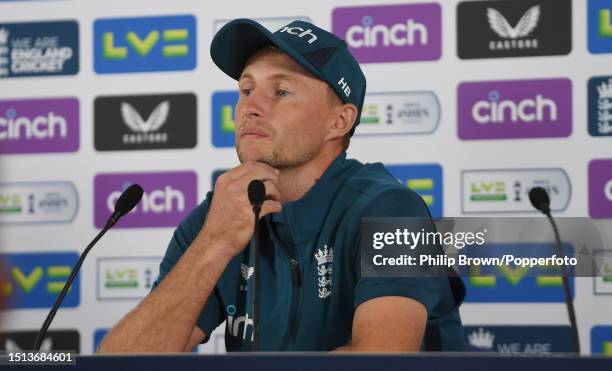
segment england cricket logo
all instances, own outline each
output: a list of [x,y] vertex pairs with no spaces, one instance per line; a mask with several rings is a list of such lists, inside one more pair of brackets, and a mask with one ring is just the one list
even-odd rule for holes
[[598,99],[597,104],[598,112],[598,132],[603,135],[608,135],[612,134],[612,78],[607,81],[608,82],[603,82],[597,87]]
[[6,28],[0,28],[0,76],[8,76],[9,72],[9,50],[8,46],[9,32]]
[[333,247],[327,247],[327,245],[324,245],[323,249],[319,249],[315,255],[317,261],[318,281],[318,297],[321,299],[325,299],[331,295],[331,280],[332,276],[333,256]]

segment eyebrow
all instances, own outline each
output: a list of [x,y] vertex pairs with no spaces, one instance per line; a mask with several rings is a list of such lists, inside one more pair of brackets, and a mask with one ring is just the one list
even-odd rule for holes
[[[282,80],[295,81],[294,77],[288,74],[282,73],[276,73],[266,78],[269,80]],[[248,73],[244,73],[239,77],[239,81],[245,79],[249,79],[254,80],[253,76]]]

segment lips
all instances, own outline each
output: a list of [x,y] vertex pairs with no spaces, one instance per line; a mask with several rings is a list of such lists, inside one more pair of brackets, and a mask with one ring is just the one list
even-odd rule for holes
[[256,138],[254,139],[268,137],[268,135],[264,132],[260,130],[252,129],[246,129],[241,132],[239,136],[242,138]]

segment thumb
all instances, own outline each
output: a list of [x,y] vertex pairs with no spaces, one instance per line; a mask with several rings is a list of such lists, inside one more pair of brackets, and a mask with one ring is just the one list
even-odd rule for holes
[[272,200],[266,200],[262,205],[260,213],[260,218],[261,218],[269,214],[281,212],[282,208],[282,204],[280,202]]

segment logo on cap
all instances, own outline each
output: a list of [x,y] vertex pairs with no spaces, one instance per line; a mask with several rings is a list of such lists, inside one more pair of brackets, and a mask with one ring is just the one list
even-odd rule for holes
[[338,85],[342,86],[341,87],[342,92],[347,96],[345,97],[350,97],[351,89],[350,90],[350,85],[346,82],[344,77],[340,77],[342,78],[338,81]]
[[284,32],[293,35],[295,35],[301,38],[306,36],[310,36],[309,40],[306,41],[310,44],[311,44],[315,42],[318,38],[317,37],[312,31],[310,28],[305,30],[304,28],[300,27],[293,27],[285,26],[279,31],[277,32],[282,33]]

